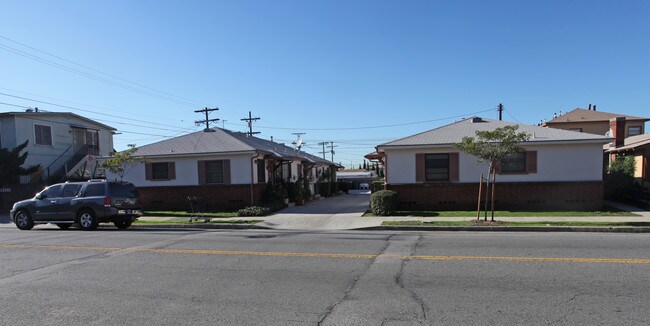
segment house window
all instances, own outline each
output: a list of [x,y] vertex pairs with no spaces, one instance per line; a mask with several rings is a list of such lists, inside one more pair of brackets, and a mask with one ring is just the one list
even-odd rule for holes
[[628,128],[628,137],[634,136],[642,134],[641,126],[632,126]]
[[502,159],[501,164],[501,173],[523,173],[527,172],[526,167],[526,152],[521,152],[507,155]]
[[152,163],[151,166],[152,180],[169,180],[169,164],[166,162],[162,163]]
[[209,183],[215,184],[224,183],[223,161],[206,161],[205,164],[206,179],[206,183],[211,184]]
[[44,125],[34,124],[35,142],[36,145],[47,145],[51,146],[52,145],[52,141],[51,126]]
[[426,154],[425,157],[425,181],[449,181],[449,154]]
[[582,132],[582,128],[571,128],[568,130],[578,132]]

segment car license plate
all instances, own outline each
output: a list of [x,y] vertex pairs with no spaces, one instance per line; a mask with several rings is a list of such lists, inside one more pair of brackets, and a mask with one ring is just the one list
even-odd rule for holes
[[130,215],[132,214],[132,210],[118,210],[118,214],[121,215]]

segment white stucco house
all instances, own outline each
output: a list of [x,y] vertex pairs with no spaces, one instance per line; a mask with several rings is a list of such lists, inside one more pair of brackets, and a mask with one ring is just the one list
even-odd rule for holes
[[25,151],[29,152],[24,166],[40,164],[42,169],[38,174],[21,177],[21,183],[43,182],[50,183],[65,180],[77,174],[83,178],[84,163],[90,157],[108,156],[113,150],[113,136],[116,129],[93,120],[68,112],[48,112],[30,109],[24,112],[8,112],[0,113],[0,147],[10,149],[29,141]]
[[[310,175],[312,195],[316,191],[314,184],[324,171],[330,171],[334,176],[338,165],[326,160],[281,144],[240,133],[218,128],[208,130],[197,132],[139,147],[134,156],[145,158],[143,163],[135,163],[128,166],[124,180],[134,183],[139,191],[146,209],[176,209],[187,206],[187,197],[197,197],[208,200],[212,210],[227,209],[235,209],[247,206],[260,204],[266,187],[267,183],[295,181],[301,175]],[[117,178],[107,171],[107,179]]]
[[476,209],[479,182],[481,174],[487,175],[487,166],[477,164],[477,159],[454,148],[452,144],[460,142],[464,136],[475,137],[475,132],[481,130],[491,130],[509,125],[518,125],[518,132],[526,132],[531,138],[520,145],[527,151],[507,157],[497,169],[497,184],[495,196],[498,209],[521,209],[536,210],[559,209],[594,210],[602,208],[603,190],[603,145],[613,140],[607,136],[473,117],[447,125],[376,146],[385,167],[386,189],[397,191],[401,209],[412,210],[469,210]]

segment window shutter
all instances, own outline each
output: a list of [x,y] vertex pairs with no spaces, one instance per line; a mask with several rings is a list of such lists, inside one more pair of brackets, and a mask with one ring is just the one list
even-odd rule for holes
[[230,160],[223,160],[223,180],[224,184],[231,184],[231,177]]
[[527,173],[537,173],[537,151],[527,151],[526,154],[526,169]]
[[198,181],[199,185],[205,185],[206,183],[206,174],[205,161],[197,161],[198,165]]
[[175,166],[175,162],[169,162],[168,165],[168,179],[170,180],[174,180],[176,179]]
[[148,180],[152,180],[152,164],[150,163],[146,163],[145,166],[145,179]]
[[450,153],[449,156],[449,171],[450,181],[455,182],[459,181],[459,153]]
[[415,169],[416,173],[416,182],[424,182],[425,180],[425,154],[416,154],[416,165]]

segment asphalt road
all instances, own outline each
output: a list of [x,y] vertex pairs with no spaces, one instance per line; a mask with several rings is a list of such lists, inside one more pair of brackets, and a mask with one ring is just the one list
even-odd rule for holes
[[650,323],[650,234],[542,233],[470,233],[358,232],[237,231],[101,230],[93,232],[39,228],[29,232],[0,227],[0,325],[317,325],[515,325],[640,325]]

